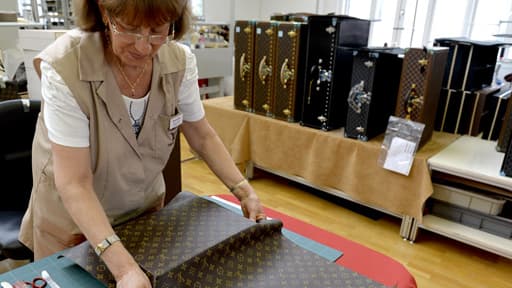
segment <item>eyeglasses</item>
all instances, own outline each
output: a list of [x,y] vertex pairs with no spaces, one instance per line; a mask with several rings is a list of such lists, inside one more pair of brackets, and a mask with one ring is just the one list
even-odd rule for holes
[[113,21],[112,17],[108,16],[108,19],[112,27],[112,32],[116,35],[122,40],[126,42],[133,43],[143,39],[147,39],[148,42],[154,45],[160,45],[165,43],[168,42],[168,37],[167,35],[157,34],[152,34],[146,35],[138,33],[127,32],[123,31],[119,31],[117,24]]

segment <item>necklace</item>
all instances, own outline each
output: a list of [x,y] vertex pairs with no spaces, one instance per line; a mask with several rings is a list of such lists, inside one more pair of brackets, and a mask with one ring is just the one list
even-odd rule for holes
[[130,101],[128,112],[129,112],[129,115],[133,122],[132,127],[134,133],[138,136],[142,126],[142,120],[145,113],[146,106],[147,100],[144,100],[144,102],[142,110],[138,118],[135,118],[133,114],[132,108],[134,101]]
[[136,80],[132,84],[125,73],[121,66],[120,61],[117,59],[116,63],[120,71],[122,76],[131,89],[131,97],[134,98],[135,96],[135,89],[137,85],[141,79],[145,71],[147,66],[147,62],[145,63],[141,72],[138,76]]

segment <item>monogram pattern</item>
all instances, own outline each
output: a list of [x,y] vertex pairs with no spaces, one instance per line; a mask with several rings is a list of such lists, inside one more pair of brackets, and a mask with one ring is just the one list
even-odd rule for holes
[[345,128],[345,135],[348,137],[354,138],[365,141],[368,141],[367,132],[367,123],[369,115],[373,86],[373,81],[377,62],[375,53],[355,52],[352,74],[352,88],[359,84],[362,90],[359,95],[350,96],[356,91],[352,91],[348,98],[347,120]]
[[254,48],[255,26],[255,21],[236,21],[235,26],[234,42],[235,48],[234,55],[235,53],[235,64],[234,87],[234,105],[236,109],[251,112],[253,109],[253,85],[254,77],[253,73],[254,61]]
[[[424,100],[425,89],[428,84],[427,81],[427,74],[430,67],[428,64],[429,56],[428,52],[417,48],[411,48],[405,53],[403,70],[399,93],[398,97],[399,97],[396,110],[396,116],[406,118],[410,113],[409,120],[420,122],[423,120],[422,114],[423,108],[423,103],[417,106],[409,113],[405,110],[407,100],[413,84],[415,85],[420,98]],[[427,61],[427,63],[422,67],[421,61]]]
[[[354,272],[332,263],[309,251],[295,245],[281,234],[282,223],[278,220],[268,220],[258,224],[244,218],[212,202],[186,192],[182,192],[167,206],[158,212],[144,216],[115,228],[126,247],[151,279],[153,287],[324,287],[385,287]],[[87,242],[67,251],[67,257],[72,259],[109,287],[115,287],[115,282],[106,267],[96,255]]]
[[299,120],[300,116],[300,110],[305,89],[303,84],[304,79],[302,63],[305,58],[300,56],[305,55],[303,50],[305,41],[300,42],[305,33],[306,25],[301,23],[293,22],[280,22],[277,27],[276,58],[276,72],[274,75],[274,94],[273,113],[275,118],[291,122],[295,122]]
[[362,91],[357,95],[352,94],[356,89],[349,94],[348,100],[347,119],[345,129],[345,136],[365,141],[369,140],[385,131],[389,117],[394,112],[402,68],[402,61],[403,49],[397,48],[389,48],[381,47],[379,48],[363,48],[354,53],[354,60],[352,72],[352,81],[353,89],[361,87]]
[[[406,50],[404,58],[399,90],[395,112],[395,116],[426,124],[420,143],[420,146],[424,144],[431,138],[434,127],[437,110],[446,63],[448,55],[448,48],[432,47],[434,48],[410,48]],[[415,97],[411,97],[414,93]]]
[[256,24],[255,47],[255,63],[254,70],[255,78],[253,91],[254,99],[254,112],[266,116],[272,117],[273,106],[273,84],[277,70],[276,71],[275,57],[277,26],[277,22],[263,21],[258,21]]

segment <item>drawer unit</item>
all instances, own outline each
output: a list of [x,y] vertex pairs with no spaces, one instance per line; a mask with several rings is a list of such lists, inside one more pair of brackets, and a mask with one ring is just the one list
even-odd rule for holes
[[440,201],[434,200],[431,207],[432,214],[453,221],[458,222],[462,224],[491,234],[509,239],[512,239],[512,219],[502,217],[487,215]]

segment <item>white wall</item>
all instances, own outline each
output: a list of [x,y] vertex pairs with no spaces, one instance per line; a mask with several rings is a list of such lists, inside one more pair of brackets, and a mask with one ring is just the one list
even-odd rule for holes
[[307,12],[310,13],[340,13],[342,0],[204,0],[204,13],[206,22],[232,22],[236,20],[247,20],[251,19],[260,20],[268,20],[272,14],[279,13]]
[[260,11],[260,15],[261,19],[269,19],[271,14],[280,13],[287,13],[302,12],[315,13],[317,8],[317,1],[313,1],[309,0],[310,1],[284,0],[260,0],[262,8]]
[[261,0],[233,0],[235,13],[234,14],[235,18],[232,20],[240,20],[257,19],[261,19],[260,16],[261,4]]
[[18,12],[18,5],[17,0],[0,0],[0,10],[5,11],[14,11]]
[[205,19],[206,22],[231,22],[233,18],[233,3],[237,0],[203,0],[203,7]]
[[342,0],[318,0],[318,9],[317,13],[323,14],[328,13],[332,13],[341,14],[342,8]]

